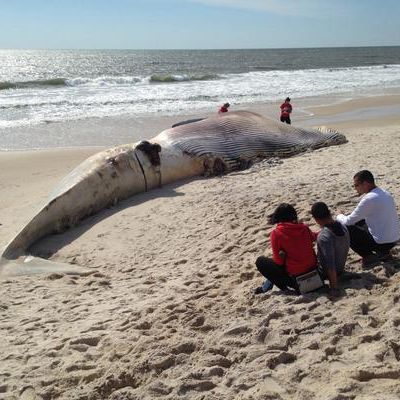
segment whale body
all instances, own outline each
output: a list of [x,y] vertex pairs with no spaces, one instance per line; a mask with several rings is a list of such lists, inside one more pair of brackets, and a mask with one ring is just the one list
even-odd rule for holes
[[[16,274],[49,271],[45,260],[32,257],[23,257],[34,243],[49,234],[61,232],[79,223],[82,219],[133,195],[188,177],[217,175],[248,167],[253,161],[274,157],[288,157],[305,151],[347,142],[345,136],[335,131],[322,132],[317,130],[297,128],[248,111],[237,111],[202,119],[186,121],[162,132],[145,143],[136,143],[118,146],[93,155],[83,162],[62,180],[50,195],[46,203],[38,212],[7,245],[0,260],[0,274]],[[53,263],[54,270],[77,272],[74,266],[66,268],[64,264]]]

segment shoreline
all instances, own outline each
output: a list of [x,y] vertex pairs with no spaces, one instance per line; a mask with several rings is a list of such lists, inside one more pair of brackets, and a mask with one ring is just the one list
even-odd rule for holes
[[[208,116],[214,114],[208,110],[204,110],[193,114],[163,115],[151,115],[136,117],[123,116],[49,123],[35,126],[7,129],[2,130],[3,147],[0,151],[0,155],[5,152],[20,151],[36,151],[46,149],[93,148],[103,148],[150,139],[177,122],[188,119]],[[323,125],[331,127],[339,126],[344,128],[348,122],[369,121],[373,124],[381,124],[379,120],[385,118],[395,124],[400,113],[400,89],[393,88],[384,95],[375,91],[357,95],[341,94],[293,99],[294,111],[292,117],[292,123],[300,127],[311,127]],[[256,112],[266,117],[279,119],[279,101],[269,103],[239,104],[231,104],[231,110],[237,110],[242,109]],[[35,149],[29,148],[33,137],[36,142]],[[71,143],[65,146],[65,136]]]

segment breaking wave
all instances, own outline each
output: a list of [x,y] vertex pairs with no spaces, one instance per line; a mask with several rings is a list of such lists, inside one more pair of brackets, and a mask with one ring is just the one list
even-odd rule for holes
[[172,75],[168,74],[164,75],[155,74],[150,77],[150,82],[165,83],[173,82],[196,81],[200,81],[215,80],[220,78],[219,76],[214,74],[194,75],[191,76],[183,74],[184,75]]
[[38,80],[26,81],[14,82],[0,81],[0,90],[12,89],[31,88],[35,88],[53,86],[66,86],[66,79],[62,78],[56,78],[52,79],[48,79]]
[[34,88],[39,89],[53,86],[66,87],[87,86],[96,87],[119,86],[126,86],[139,84],[160,83],[165,83],[172,82],[176,83],[188,81],[203,81],[219,79],[218,75],[209,74],[188,76],[189,75],[171,75],[173,74],[160,75],[156,74],[149,77],[125,76],[102,76],[94,78],[87,77],[63,78],[43,79],[28,81],[11,82],[5,81],[0,81],[0,90]]

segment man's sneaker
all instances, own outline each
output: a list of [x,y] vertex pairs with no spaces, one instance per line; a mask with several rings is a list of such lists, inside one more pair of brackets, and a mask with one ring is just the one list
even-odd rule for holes
[[372,267],[378,265],[380,261],[380,259],[374,254],[369,254],[371,255],[364,256],[362,257],[361,262],[362,268]]
[[393,260],[394,259],[390,252],[377,252],[377,257],[378,255],[379,260],[384,262]]

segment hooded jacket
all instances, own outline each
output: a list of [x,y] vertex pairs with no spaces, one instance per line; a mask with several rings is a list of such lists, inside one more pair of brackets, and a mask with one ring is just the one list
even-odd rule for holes
[[289,117],[291,112],[292,112],[292,105],[290,103],[285,101],[280,107],[281,111],[281,116],[284,117]]
[[[271,232],[270,239],[273,255],[274,262],[279,265],[285,265],[288,274],[292,276],[297,276],[316,268],[317,264],[317,258],[313,247],[313,243],[316,239],[317,235],[310,230],[304,223],[283,222],[277,224],[276,228]],[[285,254],[285,259],[281,258],[278,253],[282,250]]]

